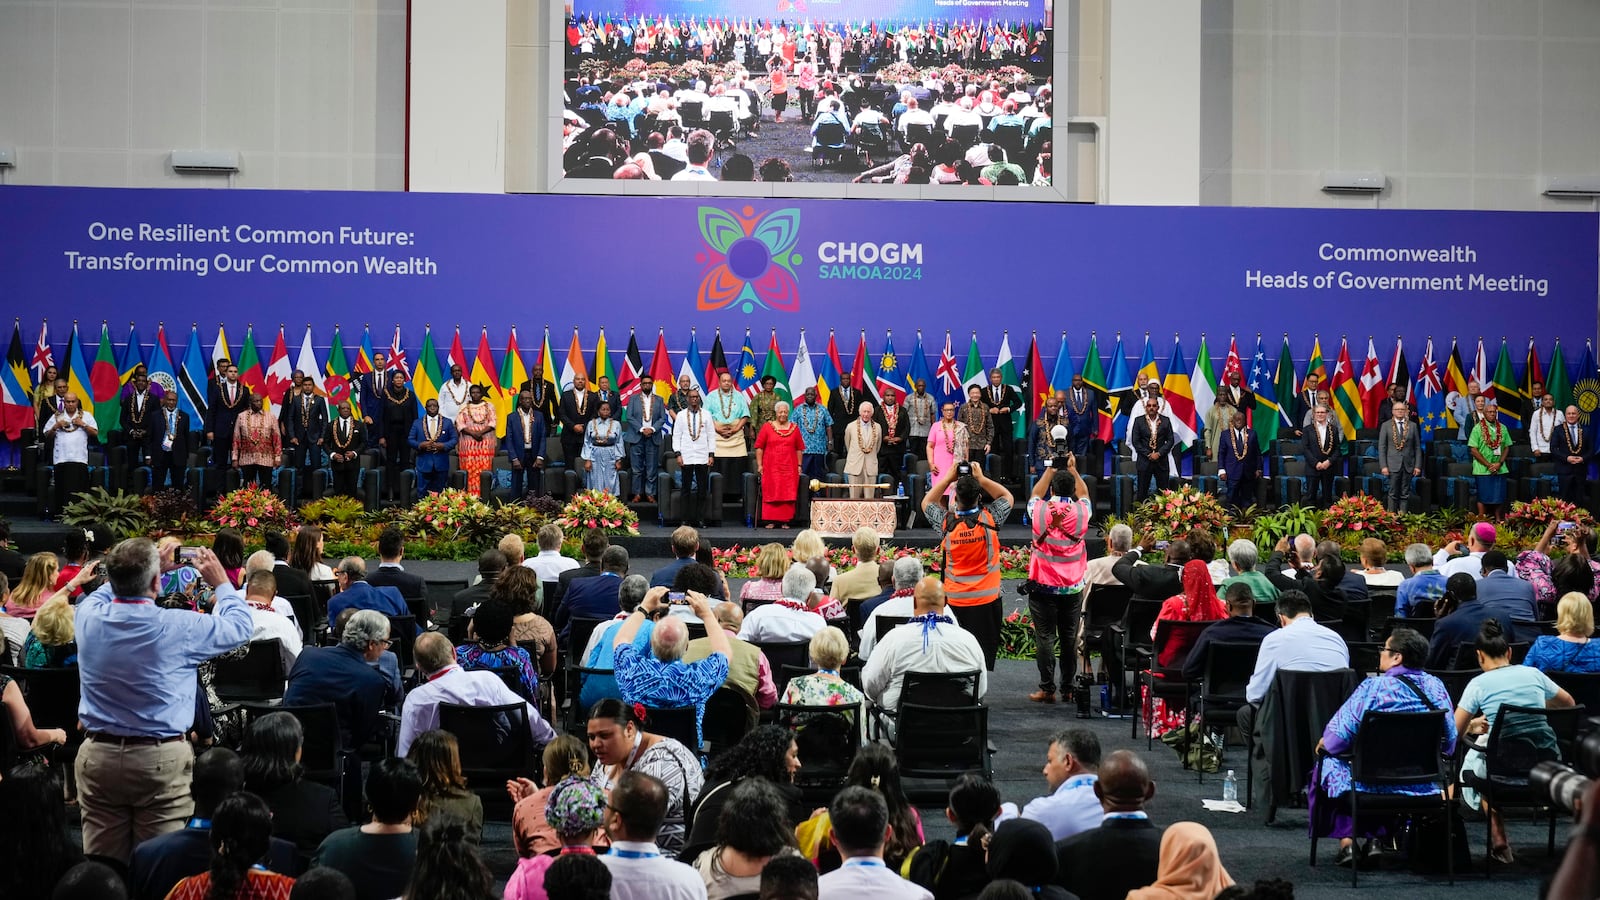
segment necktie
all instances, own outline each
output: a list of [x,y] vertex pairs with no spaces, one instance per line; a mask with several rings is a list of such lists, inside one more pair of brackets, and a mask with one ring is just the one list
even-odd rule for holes
[[171,411],[167,413],[168,427],[168,435],[175,435],[176,429],[176,411]]
[[1569,448],[1577,445],[1577,430],[1574,426],[1569,426]]

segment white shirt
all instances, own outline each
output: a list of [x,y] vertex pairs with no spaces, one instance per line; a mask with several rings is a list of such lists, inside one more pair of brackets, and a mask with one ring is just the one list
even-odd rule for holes
[[445,418],[454,421],[462,406],[467,401],[470,384],[467,380],[463,379],[459,383],[453,380],[445,382],[439,389],[437,398],[439,403],[440,415]]
[[[933,896],[929,891],[889,870],[880,858],[858,858],[845,861],[839,869],[821,876],[818,880],[818,900],[860,900],[867,897],[876,900],[933,900]],[[612,897],[617,897],[614,887]]]
[[1259,704],[1266,697],[1278,669],[1302,671],[1330,671],[1347,667],[1349,663],[1348,647],[1341,636],[1327,627],[1317,624],[1309,614],[1293,619],[1289,625],[1269,634],[1263,639],[1254,672],[1247,685],[1246,698],[1251,704]]
[[1550,437],[1555,428],[1565,424],[1564,414],[1555,410],[1545,410],[1541,408],[1533,412],[1528,430],[1529,442],[1533,451],[1539,453],[1550,453]]
[[[866,620],[861,630],[858,656],[863,660],[869,659],[877,639],[877,619],[879,615],[893,617],[910,618],[914,613],[914,596],[908,595],[903,597],[892,597],[876,607]],[[961,626],[957,620],[952,626],[959,630]]]
[[1093,773],[1082,773],[1068,778],[1050,794],[1030,800],[1019,812],[1015,803],[1003,803],[1000,815],[996,817],[996,826],[1007,820],[1020,817],[1041,823],[1049,829],[1053,838],[1058,841],[1101,825],[1104,810],[1094,792],[1097,775]]
[[[1470,574],[1475,581],[1482,580],[1482,557],[1485,551],[1472,551],[1465,557],[1452,558],[1442,549],[1435,554],[1434,562],[1435,569],[1446,579],[1457,573]],[[1509,566],[1508,570],[1513,577],[1521,578],[1514,566]]]
[[815,611],[794,609],[781,603],[774,602],[762,605],[749,613],[745,618],[738,635],[741,639],[756,643],[790,643],[808,641],[827,624],[825,619]]
[[893,710],[898,708],[902,677],[909,671],[941,673],[977,670],[978,674],[978,698],[982,700],[987,688],[986,660],[982,648],[971,634],[946,623],[938,623],[928,636],[928,645],[925,652],[923,645],[923,624],[913,622],[898,627],[885,636],[867,663],[862,673],[864,692],[880,707]]
[[280,652],[286,674],[291,670],[302,648],[303,640],[299,629],[293,620],[275,611],[258,609],[252,606],[250,610],[253,628],[250,641],[278,640],[280,644]]
[[575,560],[561,554],[559,550],[541,550],[535,557],[524,559],[522,565],[533,570],[541,582],[552,581],[558,581],[560,573],[579,567],[579,563]]
[[[611,852],[597,857],[612,873],[612,886],[610,896],[613,900],[705,900],[707,893],[705,884],[699,873],[691,866],[663,856],[656,844],[627,841],[612,841]],[[629,854],[650,854],[632,859]]]
[[716,177],[709,172],[704,165],[689,163],[685,168],[674,174],[670,180],[677,182],[688,182],[692,181],[703,182],[717,182]]
[[[698,410],[683,409],[679,413],[673,429],[673,450],[681,455],[681,465],[708,465],[715,450],[715,432],[710,414],[703,407]],[[692,437],[690,431],[696,432]]]
[[66,427],[57,428],[61,424],[59,415],[48,418],[44,431],[55,434],[53,463],[74,462],[88,464],[88,445],[89,437],[86,428],[91,427],[97,428],[97,423],[92,413],[86,410],[81,410],[81,422],[84,427],[72,426],[69,431]]
[[438,705],[445,702],[471,706],[491,706],[523,703],[527,710],[531,733],[535,743],[542,745],[556,738],[555,732],[542,718],[534,707],[513,691],[492,671],[466,671],[455,665],[451,666],[430,678],[407,694],[403,706],[396,756],[405,756],[413,740],[422,733],[438,728]]

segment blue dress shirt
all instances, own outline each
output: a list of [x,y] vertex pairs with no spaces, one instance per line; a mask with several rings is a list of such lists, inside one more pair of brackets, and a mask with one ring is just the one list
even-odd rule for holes
[[[398,617],[412,615],[411,611],[397,588],[386,586],[374,586],[364,581],[355,581],[330,599],[328,605],[328,619],[330,623],[335,622],[340,614],[347,608],[377,610],[385,615]],[[420,624],[416,630],[420,634]]]

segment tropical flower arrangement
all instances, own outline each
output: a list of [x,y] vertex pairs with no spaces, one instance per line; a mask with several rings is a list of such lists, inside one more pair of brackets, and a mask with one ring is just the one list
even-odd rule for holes
[[556,524],[571,529],[602,529],[608,533],[638,535],[638,515],[616,496],[600,490],[586,490],[578,493],[567,503],[556,520]]
[[1592,531],[1596,521],[1585,509],[1554,497],[1546,497],[1532,500],[1514,502],[1500,521],[1501,526],[1530,541],[1536,541],[1551,521],[1570,521]]
[[220,496],[208,516],[209,521],[219,527],[232,528],[251,534],[258,534],[270,529],[288,530],[293,523],[293,514],[287,505],[273,493],[257,485],[250,485]]
[[489,512],[489,507],[477,497],[464,491],[452,488],[419,499],[406,514],[406,523],[412,533],[456,535],[473,520]]
[[1029,615],[1021,610],[1015,610],[1003,618],[1000,645],[997,655],[1002,659],[1034,660],[1036,653],[1036,634],[1034,624]]
[[1336,539],[1345,538],[1365,539],[1370,537],[1386,539],[1400,532],[1402,523],[1399,515],[1391,512],[1374,496],[1363,494],[1354,494],[1342,498],[1333,503],[1322,516],[1322,526],[1325,532]]
[[1229,526],[1233,518],[1218,497],[1198,490],[1188,484],[1177,489],[1161,491],[1148,499],[1136,509],[1134,514],[1135,530],[1154,535],[1159,539],[1181,538],[1197,530],[1219,535]]

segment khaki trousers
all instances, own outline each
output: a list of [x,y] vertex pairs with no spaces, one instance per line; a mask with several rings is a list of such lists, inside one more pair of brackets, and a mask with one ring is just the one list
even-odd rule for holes
[[134,845],[156,836],[181,829],[193,810],[191,787],[194,753],[186,740],[154,745],[129,745],[89,739],[80,748],[75,763],[82,822],[84,854],[111,857],[128,863]]

